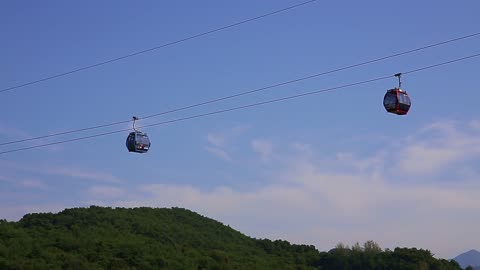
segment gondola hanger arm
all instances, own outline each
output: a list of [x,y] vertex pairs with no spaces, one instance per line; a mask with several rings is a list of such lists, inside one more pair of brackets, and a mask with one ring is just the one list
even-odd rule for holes
[[139,118],[135,116],[132,117],[133,123],[133,130],[136,131],[137,131],[135,127],[135,121],[139,120]]
[[401,77],[402,73],[398,73],[394,75],[394,76],[398,78],[399,83],[399,87],[397,88],[401,89]]

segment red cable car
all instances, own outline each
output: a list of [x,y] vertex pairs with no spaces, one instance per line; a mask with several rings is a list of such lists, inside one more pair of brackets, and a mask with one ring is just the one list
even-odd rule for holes
[[399,73],[394,75],[399,78],[399,86],[400,87],[388,90],[384,97],[383,103],[385,108],[387,112],[399,115],[406,115],[411,107],[411,101],[409,97],[407,92],[401,89],[401,83],[400,79],[401,73]]

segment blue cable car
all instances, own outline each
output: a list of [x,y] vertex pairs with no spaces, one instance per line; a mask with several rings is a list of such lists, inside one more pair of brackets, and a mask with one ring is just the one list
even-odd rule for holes
[[383,103],[385,108],[387,112],[399,115],[406,115],[411,107],[411,101],[407,92],[401,89],[401,83],[400,79],[401,73],[395,74],[395,76],[399,78],[399,86],[400,87],[388,90],[384,97]]
[[126,140],[126,146],[129,152],[144,153],[148,152],[150,148],[151,144],[149,139],[146,133],[141,132],[135,129],[135,121],[139,119],[137,117],[133,117],[133,127],[134,131],[129,133],[129,134]]
[[143,133],[139,131],[134,131],[136,132],[131,132],[127,138],[126,143],[127,148],[129,152],[146,153],[149,149],[151,145],[150,141],[146,133]]

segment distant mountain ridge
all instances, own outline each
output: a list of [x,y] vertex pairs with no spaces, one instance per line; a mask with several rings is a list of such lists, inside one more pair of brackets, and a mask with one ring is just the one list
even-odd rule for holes
[[472,266],[476,270],[480,270],[480,252],[476,250],[472,249],[472,250],[466,252],[459,255],[454,258],[454,260],[458,262],[462,268],[466,268],[468,266]]

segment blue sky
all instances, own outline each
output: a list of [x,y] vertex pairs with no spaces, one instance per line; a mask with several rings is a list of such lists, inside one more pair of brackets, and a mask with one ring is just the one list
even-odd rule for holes
[[[406,117],[387,114],[381,104],[385,91],[397,85],[396,78],[322,94],[245,110],[145,129],[152,141],[151,152],[141,155],[128,153],[124,144],[127,133],[21,152],[0,155],[0,217],[16,221],[28,212],[58,211],[66,207],[79,207],[93,204],[115,206],[185,207],[219,220],[253,237],[281,238],[296,243],[315,244],[319,250],[327,250],[341,241],[347,244],[374,239],[383,247],[412,246],[429,249],[440,257],[450,258],[466,250],[479,247],[480,197],[480,130],[478,76],[478,59],[473,59],[404,76],[403,87],[412,97],[412,109]],[[4,142],[128,119],[133,115],[144,116],[353,64],[478,32],[480,3],[472,0],[455,3],[450,1],[422,2],[408,0],[395,4],[384,1],[320,1],[227,30],[76,74],[1,93],[0,141]],[[300,1],[212,1],[145,1],[135,6],[126,1],[84,1],[76,3],[59,1],[18,1],[2,3],[0,10],[0,59],[1,89],[60,73],[173,41],[292,5]],[[480,36],[401,57],[202,107],[141,121],[142,125],[375,78],[479,53]],[[124,125],[78,134],[1,147],[2,151],[131,127]]]

